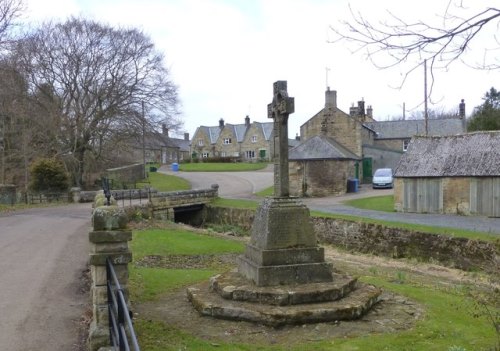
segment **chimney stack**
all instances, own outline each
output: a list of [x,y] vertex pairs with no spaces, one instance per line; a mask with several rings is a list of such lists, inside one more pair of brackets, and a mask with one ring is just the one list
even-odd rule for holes
[[248,115],[245,117],[245,126],[248,127],[250,126],[250,119]]
[[373,120],[373,109],[371,105],[368,105],[367,110],[367,116],[368,118]]
[[300,141],[300,137],[298,133],[296,133],[296,135],[295,140]]
[[360,101],[358,101],[358,116],[363,117],[365,116],[365,103],[363,99]]
[[337,106],[337,92],[334,90],[330,90],[330,88],[328,87],[325,93],[325,108],[335,109]]
[[189,133],[184,133],[184,139],[185,141],[189,141]]
[[222,129],[224,126],[224,120],[222,117],[219,121],[219,127]]
[[169,136],[168,133],[169,135],[169,130],[166,125],[167,124],[162,124],[162,132],[163,136],[167,137]]
[[459,116],[461,119],[465,119],[465,104],[464,99],[461,99],[461,103],[459,105]]

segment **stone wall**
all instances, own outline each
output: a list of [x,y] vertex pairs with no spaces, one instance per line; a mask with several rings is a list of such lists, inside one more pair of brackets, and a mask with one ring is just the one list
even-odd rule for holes
[[144,175],[144,164],[134,164],[132,165],[110,169],[106,170],[107,176],[108,178],[116,183],[135,183],[135,182],[143,179]]
[[[243,141],[241,147],[242,157],[245,158],[246,151],[253,151],[255,155],[255,159],[260,159],[260,151],[265,149],[265,156],[264,160],[270,160],[271,158],[270,141],[265,139],[265,136],[262,130],[262,124],[253,122],[249,127],[246,133]],[[254,142],[253,137],[255,137],[255,141]]]
[[347,192],[347,182],[348,178],[354,178],[355,161],[351,160],[307,160],[305,161],[291,161],[289,165],[290,193],[295,196],[305,196],[320,197],[332,195],[341,195]]
[[[463,238],[455,238],[450,236],[425,233],[404,229],[398,229],[372,224],[327,218],[312,217],[315,232],[320,243],[325,243],[353,251],[397,258],[415,258],[426,261],[435,261],[446,266],[467,270],[479,269],[492,272],[500,270],[500,243],[494,243]],[[251,227],[255,212],[254,210],[228,208],[217,207],[208,205],[204,211],[204,223],[239,225],[247,230]]]

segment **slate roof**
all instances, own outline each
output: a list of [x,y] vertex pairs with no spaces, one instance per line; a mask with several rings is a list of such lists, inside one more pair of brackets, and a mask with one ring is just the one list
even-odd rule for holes
[[493,131],[489,132],[479,132],[453,136],[435,137],[413,137],[407,151],[400,160],[395,170],[395,177],[430,177],[479,176],[500,176],[500,131]]
[[[243,142],[248,128],[246,124],[234,124],[226,123],[224,127],[231,129],[233,133],[236,137],[237,142]],[[219,138],[221,130],[220,126],[200,126],[195,132],[195,136],[200,128],[205,134],[209,136],[211,144],[215,144]],[[265,123],[257,122],[252,122],[259,125],[263,133],[265,140],[269,142],[273,129],[273,122],[263,122]]]
[[165,137],[165,145],[169,147],[177,147],[181,151],[189,152],[190,150],[190,141],[188,140],[177,138],[171,138],[167,137],[166,139]]
[[323,135],[318,135],[309,139],[297,146],[289,150],[289,160],[322,160],[335,159],[339,160],[343,159],[360,160],[359,157],[337,142],[333,139]]
[[[425,135],[425,120],[400,120],[398,121],[386,121],[366,122],[364,125],[377,133],[377,139],[395,139],[410,138],[415,135]],[[461,134],[465,132],[464,127],[463,120],[459,118],[448,118],[446,119],[429,119],[428,122],[429,135],[434,136],[441,136]]]

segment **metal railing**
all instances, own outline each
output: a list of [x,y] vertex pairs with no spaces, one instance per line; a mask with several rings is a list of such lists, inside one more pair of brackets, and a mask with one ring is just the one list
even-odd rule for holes
[[116,347],[121,351],[128,351],[132,350],[136,351],[140,351],[130,315],[125,298],[124,293],[117,278],[112,262],[108,257],[106,260],[107,286],[108,310],[109,321],[110,341],[111,346]]

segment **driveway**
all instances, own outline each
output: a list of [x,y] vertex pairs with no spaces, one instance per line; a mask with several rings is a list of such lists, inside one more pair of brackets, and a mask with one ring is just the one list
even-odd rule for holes
[[[496,234],[500,234],[500,218],[491,218],[472,216],[443,215],[437,214],[395,213],[359,209],[344,205],[343,202],[351,199],[393,194],[393,189],[373,189],[368,185],[362,185],[357,193],[350,193],[343,196],[318,198],[303,198],[302,200],[310,209],[324,212],[357,216],[396,222],[401,222],[428,225],[432,226],[458,228]],[[159,172],[178,176],[191,182],[193,189],[208,188],[216,182],[219,186],[219,196],[227,198],[258,199],[254,193],[273,185],[273,164],[263,170],[252,172],[171,172],[164,166]]]
[[88,301],[88,292],[82,288],[82,273],[86,266],[89,251],[88,242],[88,233],[90,229],[91,204],[76,204],[67,206],[33,209],[0,214],[0,255],[2,262],[0,273],[0,349],[8,351],[26,351],[79,350],[79,322]]

